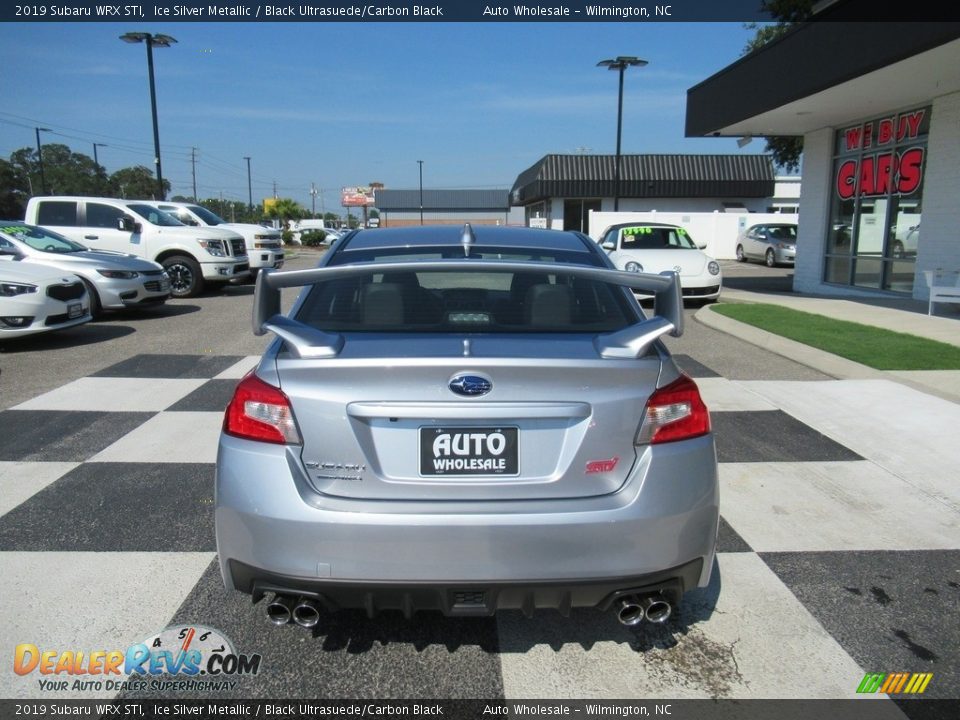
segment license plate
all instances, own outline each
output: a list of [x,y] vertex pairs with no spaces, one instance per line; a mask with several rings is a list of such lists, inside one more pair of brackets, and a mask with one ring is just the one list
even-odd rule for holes
[[84,314],[82,305],[79,303],[70,303],[67,307],[67,315],[69,319],[73,319],[81,317]]
[[419,428],[420,476],[464,476],[487,475],[514,476],[519,475],[518,449],[519,429],[515,427],[434,427]]

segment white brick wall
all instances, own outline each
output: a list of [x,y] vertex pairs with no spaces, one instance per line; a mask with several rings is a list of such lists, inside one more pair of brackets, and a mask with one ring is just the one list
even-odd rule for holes
[[828,220],[830,209],[833,143],[834,131],[828,128],[805,135],[802,173],[803,181],[799,209],[798,248],[794,279],[794,290],[801,292],[814,293],[835,292],[835,288],[825,288],[821,283]]
[[940,268],[960,271],[960,92],[934,99],[923,188],[921,231],[917,259],[917,273],[913,296],[918,299],[927,299],[929,294],[922,271]]

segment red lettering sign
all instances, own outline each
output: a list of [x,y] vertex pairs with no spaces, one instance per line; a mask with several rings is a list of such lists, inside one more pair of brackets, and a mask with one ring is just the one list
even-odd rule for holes
[[864,156],[861,160],[849,159],[840,164],[837,171],[835,188],[838,196],[843,200],[848,200],[856,196],[863,197],[877,197],[884,196],[892,192],[902,195],[908,195],[917,191],[922,183],[924,148],[910,148],[898,154],[893,151]]

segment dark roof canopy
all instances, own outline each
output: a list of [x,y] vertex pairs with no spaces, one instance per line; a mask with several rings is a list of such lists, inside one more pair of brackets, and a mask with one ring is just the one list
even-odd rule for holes
[[[450,212],[509,212],[508,192],[506,189],[460,190],[433,190],[423,189],[423,210],[429,212],[445,211]],[[375,207],[381,211],[408,212],[420,212],[420,189],[398,189],[394,190],[378,189],[375,193]]]
[[[766,155],[621,155],[620,198],[681,198],[708,197],[729,198],[770,197],[774,194],[775,174],[771,158]],[[525,205],[550,197],[583,198],[610,197],[614,196],[615,155],[563,155],[551,154],[544,157],[519,175],[511,192],[512,205]]]

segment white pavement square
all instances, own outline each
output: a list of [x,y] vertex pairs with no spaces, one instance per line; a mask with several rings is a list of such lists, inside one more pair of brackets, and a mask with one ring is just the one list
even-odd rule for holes
[[259,363],[261,358],[260,356],[248,356],[229,367],[214,377],[214,379],[241,379],[245,374]]
[[960,539],[960,513],[920,492],[899,478],[868,461],[851,462],[757,463],[721,463],[719,467],[721,487],[721,515],[756,552],[794,551],[893,550],[954,549]]
[[[40,650],[75,651],[125,650],[162,630],[214,557],[212,553],[102,552],[2,552],[0,556],[0,573],[6,587],[21,591],[0,593],[0,654],[12,662],[17,644],[31,643]],[[91,676],[52,675],[42,676],[38,671],[18,676],[9,665],[6,672],[0,673],[0,698],[57,698],[84,699],[113,697],[117,691],[40,691],[38,679],[68,679],[68,689],[75,679],[86,680]]]
[[73,462],[30,462],[0,461],[0,516],[7,513],[79,465]]
[[918,490],[960,511],[960,443],[957,438],[960,425],[960,405],[887,380],[844,380],[818,382],[743,382],[746,387],[767,398],[789,414],[906,481]]
[[714,378],[697,378],[696,383],[700,390],[702,398],[711,412],[724,411],[768,411],[777,410],[776,406],[760,395],[744,387],[742,383],[719,377]]
[[223,412],[169,412],[156,415],[91,458],[90,462],[129,462],[152,463],[172,462],[187,463],[215,463],[223,416]]
[[[682,616],[695,618],[684,631],[676,633],[671,642],[640,651],[632,645],[652,632],[648,624],[635,631],[620,626],[611,612],[598,614],[588,623],[557,622],[553,613],[527,619],[516,612],[498,617],[503,683],[506,699],[531,698],[852,698],[864,672],[757,555],[750,553],[718,554],[719,576],[709,588],[686,595]],[[784,682],[783,668],[789,668],[790,678],[803,678],[803,682]],[[592,613],[577,616],[592,619]]]
[[86,377],[74,381],[25,402],[13,408],[19,410],[94,411],[163,411],[204,384],[206,379],[119,378],[111,377]]

